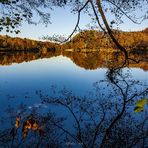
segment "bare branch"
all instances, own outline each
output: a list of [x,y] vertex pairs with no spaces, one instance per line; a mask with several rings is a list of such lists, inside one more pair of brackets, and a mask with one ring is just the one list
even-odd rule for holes
[[116,8],[122,12],[122,14],[123,14],[130,20],[134,23],[137,24],[142,24],[138,22],[137,22],[134,20],[129,16],[118,6],[113,2],[109,0],[106,2],[108,2],[115,6],[116,7],[118,7]]
[[85,144],[82,139],[81,129],[80,124],[75,114],[71,108],[65,103],[64,103],[61,101],[60,100],[50,101],[47,100],[48,103],[58,104],[63,106],[67,108],[74,118],[76,122],[78,129],[78,139],[81,140],[79,141],[83,143],[84,146]]
[[106,32],[104,28],[102,26],[100,22],[99,18],[95,9],[95,7],[92,1],[90,1],[94,14],[96,18],[96,20],[99,26],[104,32],[105,33]]
[[94,146],[95,140],[96,142],[97,135],[99,131],[100,127],[103,122],[105,118],[105,114],[104,109],[103,107],[103,116],[101,120],[98,124],[95,129],[94,137],[93,138],[91,147],[93,148]]
[[127,102],[128,102],[135,98],[136,97],[141,95],[148,91],[148,88],[146,88],[146,89],[138,94],[137,93],[135,94],[131,97],[129,97],[131,98],[126,101]]
[[87,0],[85,4],[84,3],[83,7],[81,7],[78,11],[77,21],[74,29],[72,32],[64,42],[70,41],[69,40],[73,35],[77,29],[79,25],[80,20],[81,12],[88,4],[91,0]]
[[68,131],[61,126],[59,125],[54,122],[54,123],[52,124],[56,126],[64,132],[68,134],[68,135],[78,142],[80,142],[77,138]]

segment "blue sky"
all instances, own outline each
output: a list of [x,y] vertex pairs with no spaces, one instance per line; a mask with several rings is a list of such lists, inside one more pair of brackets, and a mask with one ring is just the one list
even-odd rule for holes
[[[1,34],[5,35],[6,34],[13,37],[29,38],[32,39],[39,40],[40,37],[48,35],[51,36],[55,34],[68,36],[73,30],[74,27],[77,20],[77,15],[71,13],[69,8],[64,8],[66,9],[60,8],[56,8],[55,10],[51,12],[51,20],[52,24],[49,24],[46,28],[44,24],[32,25],[26,23],[28,22],[23,22],[21,27],[20,28],[21,33],[17,35],[15,34],[5,33],[7,32],[3,31],[0,33]],[[147,27],[148,27],[148,20],[143,21],[141,25],[135,24],[128,19],[124,17],[123,16],[124,23],[119,25],[118,27],[122,30],[127,31],[141,30]],[[81,16],[80,27],[82,29],[86,29],[89,23],[91,23],[91,21],[90,17],[86,14],[82,14]],[[106,15],[109,21],[111,21],[113,18],[110,14],[108,15]],[[35,18],[36,20],[36,17]]]

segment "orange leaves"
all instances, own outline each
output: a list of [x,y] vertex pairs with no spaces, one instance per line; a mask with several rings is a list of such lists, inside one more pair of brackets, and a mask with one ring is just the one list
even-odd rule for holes
[[23,126],[22,132],[23,138],[26,138],[28,134],[29,130],[28,128],[24,127]]
[[16,120],[15,125],[16,129],[18,129],[20,125],[20,117],[16,117]]
[[[37,132],[38,130],[40,137],[43,136],[44,132],[42,127],[40,126],[39,126],[38,122],[33,119],[34,118],[30,118],[28,119],[23,122],[22,133],[23,138],[26,138],[30,130],[35,131],[33,132]],[[17,130],[20,126],[20,121],[21,123],[20,118],[21,117],[16,117],[16,119],[15,126]]]
[[31,119],[27,120],[26,120],[23,125],[22,133],[24,138],[28,135],[29,130],[31,130],[35,132],[39,129],[39,126],[35,120]]
[[39,125],[35,122],[32,126],[32,130],[35,131],[37,131],[39,127]]

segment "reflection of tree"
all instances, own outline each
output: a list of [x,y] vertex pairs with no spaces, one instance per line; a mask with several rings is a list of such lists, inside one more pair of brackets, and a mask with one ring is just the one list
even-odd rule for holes
[[[26,111],[27,107],[23,105],[23,107],[21,104],[21,110],[19,114],[16,114],[16,111],[13,109],[9,109],[7,114],[11,114],[11,119],[12,124],[11,124],[9,129],[1,131],[0,134],[0,143],[1,147],[46,147],[57,147],[59,144],[57,138],[60,137],[61,131],[60,133],[59,129],[54,126],[53,123],[57,124],[61,126],[62,124],[63,119],[61,118],[56,118],[55,115],[49,112],[47,115],[42,115],[42,116],[38,114],[36,109],[33,108],[30,112]],[[19,119],[19,123],[18,125],[18,121]],[[12,115],[13,113],[13,117]],[[15,118],[16,116],[16,120]]]
[[[116,66],[117,67],[120,65],[122,65],[123,56],[118,52],[102,52],[95,51],[93,52],[70,52],[62,51],[64,52],[58,51],[54,51],[56,52],[37,53],[39,52],[21,52],[5,53],[0,53],[0,64],[3,65],[9,65],[13,63],[20,63],[25,61],[26,62],[43,58],[48,58],[55,57],[61,55],[65,56],[69,58],[77,65],[83,68],[88,69],[96,69],[101,67],[106,68],[110,68],[115,67],[115,62],[117,63]],[[130,53],[130,57],[134,58],[140,61],[139,63],[131,63],[127,66],[132,67],[139,67],[145,70],[148,70],[146,62],[147,56],[146,54],[142,54]],[[116,58],[116,59],[114,58],[115,56]]]
[[[28,110],[26,113],[22,106],[19,113],[21,125],[16,129],[12,128],[7,131],[1,131],[0,139],[1,145],[7,147],[7,145],[11,147],[21,147],[33,145],[35,147],[63,147],[67,144],[73,146],[73,144],[77,146],[79,145],[83,147],[122,147],[133,147],[135,146],[140,147],[144,147],[148,145],[147,141],[148,137],[148,130],[147,126],[148,118],[146,109],[142,112],[134,113],[135,102],[141,98],[147,95],[147,90],[145,85],[141,84],[137,81],[132,80],[129,75],[129,72],[123,75],[121,69],[111,70],[108,71],[107,76],[107,80],[100,81],[94,84],[94,91],[88,93],[88,95],[81,97],[76,96],[71,92],[66,89],[63,89],[58,92],[56,87],[52,87],[54,95],[49,96],[44,94],[40,91],[37,92],[41,99],[43,104],[48,105],[52,110],[54,105],[59,110],[54,113],[38,113],[34,109],[28,117]],[[21,136],[24,123],[28,120],[32,120],[38,124],[41,130],[42,128],[43,135],[37,132],[30,130],[25,139]],[[58,115],[60,110],[64,110],[62,115]],[[14,127],[15,123],[15,119],[13,118],[13,122],[12,127]],[[16,132],[12,132],[13,129]]]
[[7,53],[3,52],[5,53],[0,53],[0,64],[3,65],[10,65],[14,63],[21,63],[25,61],[26,62],[32,61],[35,60],[44,58],[48,58],[55,57],[60,55],[60,52],[58,51],[56,52],[48,52],[45,54],[46,53],[32,52],[15,52]]

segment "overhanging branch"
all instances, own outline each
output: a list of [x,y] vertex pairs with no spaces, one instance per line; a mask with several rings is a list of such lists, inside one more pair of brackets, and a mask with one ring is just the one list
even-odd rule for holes
[[79,25],[80,20],[81,12],[88,4],[91,0],[87,0],[85,4],[84,3],[83,7],[81,7],[78,11],[77,21],[75,26],[72,32],[64,42],[70,41],[69,40],[73,35],[77,29]]

